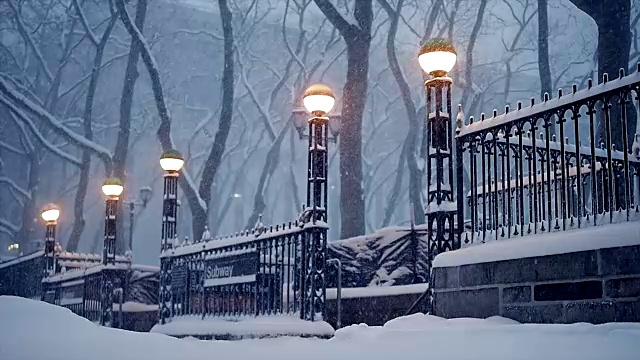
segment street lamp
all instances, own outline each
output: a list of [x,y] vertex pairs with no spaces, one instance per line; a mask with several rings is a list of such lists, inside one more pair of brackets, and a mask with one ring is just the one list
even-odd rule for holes
[[327,85],[317,84],[309,87],[304,93],[303,102],[305,109],[313,116],[305,123],[301,120],[294,123],[301,137],[305,137],[304,132],[305,124],[308,129],[308,156],[306,209],[303,209],[302,217],[304,226],[309,228],[303,244],[303,260],[304,278],[309,280],[303,281],[304,295],[301,304],[300,315],[302,319],[314,321],[317,314],[323,312],[326,295],[323,291],[317,291],[324,288],[325,282],[324,273],[326,262],[325,254],[327,238],[327,191],[328,169],[328,148],[329,134],[330,130],[336,139],[340,131],[340,123],[337,117],[332,121],[327,115],[335,105],[335,97],[332,91]]
[[[316,84],[309,87],[305,92],[303,99],[304,110],[299,108],[294,110],[294,125],[299,134],[301,139],[309,136],[304,133],[306,128],[309,127],[312,120],[317,117],[324,118],[327,123],[332,136],[328,140],[335,142],[341,131],[341,115],[335,114],[328,116],[327,115],[333,108],[335,104],[335,98],[333,92],[327,85],[321,84]],[[307,119],[300,115],[308,112],[315,117],[311,119]]]
[[178,180],[180,171],[184,165],[184,160],[181,154],[175,150],[170,150],[163,153],[160,159],[160,165],[165,172],[164,179],[162,230],[162,249],[163,251],[171,248],[171,241],[176,237],[177,198],[178,192]]
[[115,267],[116,237],[118,203],[119,197],[122,193],[124,189],[122,181],[118,178],[107,178],[103,184],[102,190],[106,197],[105,228],[102,261],[104,267],[101,271],[101,310],[100,325],[109,327],[112,326],[113,298],[112,294],[113,282],[113,267]]
[[60,214],[59,208],[54,203],[46,205],[41,214],[42,218],[45,222],[45,254],[44,252],[45,260],[45,276],[52,276],[55,272],[55,241],[56,227]]
[[[164,179],[163,202],[162,229],[162,239],[161,248],[162,252],[166,251],[171,249],[173,240],[176,236],[177,231],[176,227],[177,211],[178,181],[180,171],[184,165],[184,160],[180,152],[174,150],[170,150],[163,153],[160,159],[160,165],[165,172]],[[160,295],[159,299],[160,303],[159,315],[161,324],[165,324],[167,318],[171,318],[171,294],[170,290],[171,278],[171,259],[163,256],[161,260],[160,289]]]
[[[435,38],[427,41],[421,47],[418,58],[419,63],[422,68],[430,77],[425,83],[426,97],[426,111],[427,117],[423,134],[426,138],[427,170],[427,206],[426,210],[428,230],[431,235],[428,252],[430,261],[438,253],[449,250],[454,250],[460,247],[459,239],[454,238],[455,231],[454,220],[457,209],[453,193],[453,136],[451,96],[452,79],[448,76],[448,72],[454,67],[456,60],[456,52],[451,42],[441,38]],[[458,167],[463,164],[459,160]]]
[[139,193],[136,199],[127,200],[122,203],[129,205],[129,231],[128,246],[129,250],[133,251],[133,231],[134,227],[135,207],[140,206],[144,209],[149,201],[152,195],[152,189],[146,186],[139,189]]
[[[640,211],[640,168],[636,168],[636,175],[634,181],[634,192],[635,196],[636,212]],[[634,137],[634,141],[632,145],[632,153],[636,158],[636,159],[640,160],[640,133],[636,133]]]
[[102,260],[103,264],[115,264],[116,229],[117,209],[119,197],[122,193],[124,189],[122,181],[117,178],[109,178],[103,183],[102,190],[107,199],[106,200],[105,227],[105,233],[103,251],[103,256]]
[[307,204],[307,209],[311,211],[311,220],[315,225],[316,221],[327,221],[326,215],[328,164],[327,148],[328,140],[328,126],[331,119],[325,115],[334,108],[335,98],[333,92],[327,85],[321,84],[316,84],[309,87],[304,93],[303,102],[305,108],[312,116],[308,121],[308,163]]
[[243,225],[244,213],[244,204],[241,193],[233,193],[232,196],[234,209],[235,227],[237,229],[242,229]]

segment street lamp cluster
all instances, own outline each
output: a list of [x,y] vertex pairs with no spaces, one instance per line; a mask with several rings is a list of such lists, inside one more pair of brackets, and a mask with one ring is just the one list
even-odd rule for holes
[[[166,152],[161,156],[160,165],[165,172],[163,217],[162,218],[163,230],[162,249],[165,250],[171,247],[171,241],[176,235],[177,197],[178,175],[184,164],[184,160],[179,152],[172,150]],[[104,241],[102,259],[102,265],[115,265],[117,230],[117,218],[119,198],[124,191],[123,182],[117,178],[109,178],[102,184],[102,192],[106,196]],[[57,206],[50,204],[43,209],[41,215],[46,224],[45,237],[45,276],[55,275],[55,259],[56,245],[55,240],[56,226],[61,213]],[[111,304],[109,300],[113,283],[107,266],[103,274],[102,289],[103,305],[101,323],[105,324],[111,320]],[[138,200],[125,201],[130,207],[131,216],[133,216],[133,208],[137,203],[145,207],[151,196],[151,188],[141,188]],[[132,236],[130,228],[129,249],[132,245]],[[133,223],[131,218],[131,228]]]
[[[443,221],[452,220],[454,211],[449,207],[439,211],[441,205],[446,202],[454,202],[451,183],[453,176],[452,164],[451,87],[452,81],[448,74],[455,64],[456,52],[451,43],[442,39],[433,39],[422,45],[418,59],[420,66],[431,78],[425,82],[427,102],[427,120],[424,133],[427,143],[427,189],[429,206],[427,210],[429,229],[437,231],[434,253],[451,247],[445,244],[445,231],[454,231],[452,226],[445,227]],[[303,105],[311,117],[305,121],[294,116],[294,124],[301,137],[307,137],[309,141],[307,204],[305,211],[306,219],[314,224],[327,221],[327,193],[328,163],[327,148],[330,132],[335,141],[341,130],[340,116],[326,116],[335,106],[336,100],[331,88],[323,84],[315,84],[306,89],[303,99]],[[160,159],[160,166],[165,171],[164,180],[161,248],[163,252],[171,249],[174,240],[177,236],[176,225],[178,202],[178,179],[185,162],[181,154],[174,149],[163,153]],[[109,178],[102,184],[102,190],[106,198],[104,244],[102,260],[103,265],[115,265],[118,201],[124,190],[123,182],[117,178]],[[45,244],[46,276],[55,273],[55,228],[61,212],[55,205],[48,205],[42,212],[42,217],[46,224]],[[171,262],[162,256],[160,283],[160,321],[162,325],[171,315],[170,305],[171,299]],[[137,203],[145,207],[151,196],[151,189],[145,188],[140,190],[140,200],[124,201],[130,205],[130,215],[133,216],[134,207]],[[326,228],[324,232],[319,229],[311,239],[313,248],[321,249],[321,244],[326,243]],[[129,236],[129,249],[132,245],[132,232]],[[233,198],[240,198],[241,194],[233,194]],[[447,108],[443,108],[443,95]],[[105,278],[105,284],[111,282]],[[324,263],[317,265],[324,268]],[[106,294],[109,289],[103,289]]]

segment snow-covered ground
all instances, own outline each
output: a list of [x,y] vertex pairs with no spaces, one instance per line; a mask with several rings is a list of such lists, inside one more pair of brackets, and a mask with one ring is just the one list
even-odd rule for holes
[[523,325],[504,318],[447,320],[419,314],[393,320],[381,327],[353,326],[338,330],[331,340],[292,338],[232,341],[202,341],[191,339],[176,339],[160,334],[131,332],[100,327],[61,308],[36,301],[13,297],[1,296],[0,301],[0,359],[19,360],[103,360],[182,359],[197,360],[226,359],[331,360],[347,359],[352,360],[471,359],[476,360],[489,359],[493,360],[546,359],[615,360],[637,359],[640,352],[640,324],[608,324],[595,326],[587,324],[561,325]]

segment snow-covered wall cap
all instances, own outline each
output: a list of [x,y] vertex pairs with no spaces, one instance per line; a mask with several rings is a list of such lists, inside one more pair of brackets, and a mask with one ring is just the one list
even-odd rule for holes
[[624,77],[604,82],[589,88],[556,98],[552,99],[521,109],[516,110],[481,121],[477,121],[462,128],[456,137],[464,137],[500,125],[506,125],[519,120],[530,117],[536,117],[543,112],[558,110],[574,102],[583,101],[589,99],[595,99],[600,97],[603,93],[625,87],[636,87],[640,85],[640,72],[635,72]]
[[581,229],[533,235],[527,237],[500,241],[494,241],[483,244],[481,243],[453,251],[444,252],[436,256],[433,262],[433,268],[460,266],[464,265],[545,256],[608,248],[640,245],[640,221],[632,221],[623,223],[611,224]]
[[85,268],[74,269],[56,274],[52,276],[46,277],[41,281],[49,283],[65,282],[71,279],[75,279],[93,274],[98,273],[104,269],[123,270],[127,270],[130,264],[118,263],[114,265],[110,264],[109,265],[97,264],[93,266]]
[[34,259],[40,257],[44,256],[44,250],[40,250],[35,252],[15,258],[2,262],[0,262],[0,269],[26,261]]
[[[57,254],[58,259],[69,260],[76,260],[93,261],[97,261],[97,262],[101,261],[101,255],[94,253],[84,253],[64,251]],[[118,262],[127,262],[130,260],[126,256],[116,255],[115,259],[117,263]]]

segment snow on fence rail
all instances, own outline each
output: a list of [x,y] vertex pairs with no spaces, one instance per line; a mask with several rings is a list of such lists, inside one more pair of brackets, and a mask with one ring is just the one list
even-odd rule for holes
[[571,94],[565,95],[559,90],[557,99],[550,99],[546,94],[544,101],[538,104],[532,98],[530,107],[523,108],[519,101],[516,111],[509,111],[508,105],[503,116],[494,111],[492,118],[486,120],[483,113],[478,123],[471,116],[467,125],[460,125],[456,138],[457,168],[458,223],[462,224],[466,218],[468,226],[458,229],[463,245],[493,239],[509,238],[624,221],[640,220],[640,135],[629,134],[627,125],[636,117],[636,110],[630,103],[640,106],[637,99],[640,92],[640,63],[637,72],[626,77],[621,70],[620,78],[609,81],[605,74],[602,84],[593,86],[593,81],[589,80],[587,89],[579,91],[574,84]]

